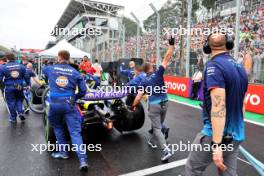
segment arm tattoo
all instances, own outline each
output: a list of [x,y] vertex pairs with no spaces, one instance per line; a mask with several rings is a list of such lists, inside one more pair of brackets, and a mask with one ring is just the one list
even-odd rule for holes
[[226,115],[226,107],[225,98],[221,96],[217,95],[214,95],[212,98],[212,106],[211,117],[220,118],[224,118]]

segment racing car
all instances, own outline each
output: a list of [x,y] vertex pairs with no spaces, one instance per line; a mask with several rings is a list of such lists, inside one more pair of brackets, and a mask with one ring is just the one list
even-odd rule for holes
[[[144,109],[141,103],[135,111],[130,110],[135,96],[126,92],[113,92],[109,93],[101,91],[88,89],[89,90],[83,98],[77,101],[76,105],[78,110],[80,119],[82,124],[82,128],[85,129],[89,128],[92,124],[99,124],[109,131],[115,128],[117,130],[121,133],[126,132],[133,131],[139,129],[143,126],[145,119],[145,114]],[[38,113],[43,113],[43,120],[45,131],[45,136],[46,142],[55,143],[56,139],[52,128],[47,117],[49,112],[49,102],[47,97],[49,96],[49,89],[47,86],[45,89],[40,87],[41,88],[32,87],[32,92],[33,94],[31,104],[31,108],[33,103],[39,103],[44,108],[41,110],[36,110],[36,107],[31,109]],[[39,93],[42,92],[41,99]],[[66,130],[66,123],[65,128]]]

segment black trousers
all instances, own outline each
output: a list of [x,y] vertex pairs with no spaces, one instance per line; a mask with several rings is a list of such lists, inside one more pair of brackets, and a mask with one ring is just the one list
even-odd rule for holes
[[193,82],[192,89],[191,98],[194,99],[198,98],[198,92],[200,88],[201,82]]

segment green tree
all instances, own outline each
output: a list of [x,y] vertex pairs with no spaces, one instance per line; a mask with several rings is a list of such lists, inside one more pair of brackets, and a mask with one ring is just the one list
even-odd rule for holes
[[[123,24],[125,25],[126,31],[126,38],[127,38],[131,37],[136,36],[137,32],[137,24],[133,21],[130,19],[126,17],[124,17],[123,20]],[[142,33],[142,29],[140,27],[140,33]]]
[[[179,25],[181,20],[181,18],[183,14],[183,18],[187,18],[187,0],[168,0],[161,8],[159,11],[160,16],[161,20],[161,29],[166,28],[175,27],[177,26],[176,21],[177,23],[177,20]],[[156,19],[157,17],[155,13],[154,13],[148,17],[144,22],[144,28],[147,30],[155,30],[156,28]],[[196,22],[196,13],[195,13],[199,8],[199,4],[198,0],[192,0],[192,21],[195,22]],[[183,2],[183,6],[181,5]],[[182,25],[184,25],[185,24],[180,24]],[[183,11],[182,9],[183,7]]]
[[192,3],[192,15],[193,19],[195,19],[194,23],[195,21],[196,23],[196,12],[199,8],[199,4],[198,0],[193,0]]
[[207,7],[205,8],[209,10],[214,8],[215,2],[216,1],[208,0],[202,0],[202,5],[205,7]]

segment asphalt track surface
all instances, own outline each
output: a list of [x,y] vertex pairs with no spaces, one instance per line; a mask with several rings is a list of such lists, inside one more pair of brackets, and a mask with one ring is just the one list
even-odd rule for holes
[[[31,152],[32,148],[31,144],[45,144],[42,117],[32,112],[28,116],[26,123],[22,124],[18,121],[17,125],[11,125],[7,119],[8,114],[2,99],[0,99],[0,176],[77,176],[81,175],[98,176],[111,176],[132,173],[132,175],[138,175],[133,172],[139,171],[156,166],[162,169],[151,175],[158,176],[172,176],[184,175],[184,167],[182,164],[177,167],[167,169],[168,164],[161,164],[159,151],[149,148],[146,142],[148,135],[147,131],[151,125],[147,118],[144,127],[134,132],[122,134],[114,130],[110,133],[102,132],[102,129],[98,129],[94,128],[89,130],[88,143],[98,144],[102,144],[102,151],[98,152],[89,152],[88,154],[90,167],[88,173],[82,173],[78,171],[79,163],[74,153],[70,153],[71,158],[68,160],[53,160],[47,151],[41,154],[37,152]],[[180,140],[187,142],[193,140],[197,132],[199,132],[202,126],[200,114],[200,110],[170,101],[166,121],[170,128],[169,142],[175,144],[179,144]],[[246,123],[246,132],[247,140],[241,145],[259,160],[264,162],[263,142],[264,140],[264,127],[258,126],[250,123]],[[239,155],[242,160],[238,160],[238,176],[257,176],[258,174],[252,166],[245,162],[243,156]],[[174,156],[170,159],[170,163],[172,162],[184,159],[188,156],[188,152],[176,152]],[[217,175],[215,166],[211,164],[203,175],[207,176],[212,176]],[[153,171],[156,169],[149,169]]]

